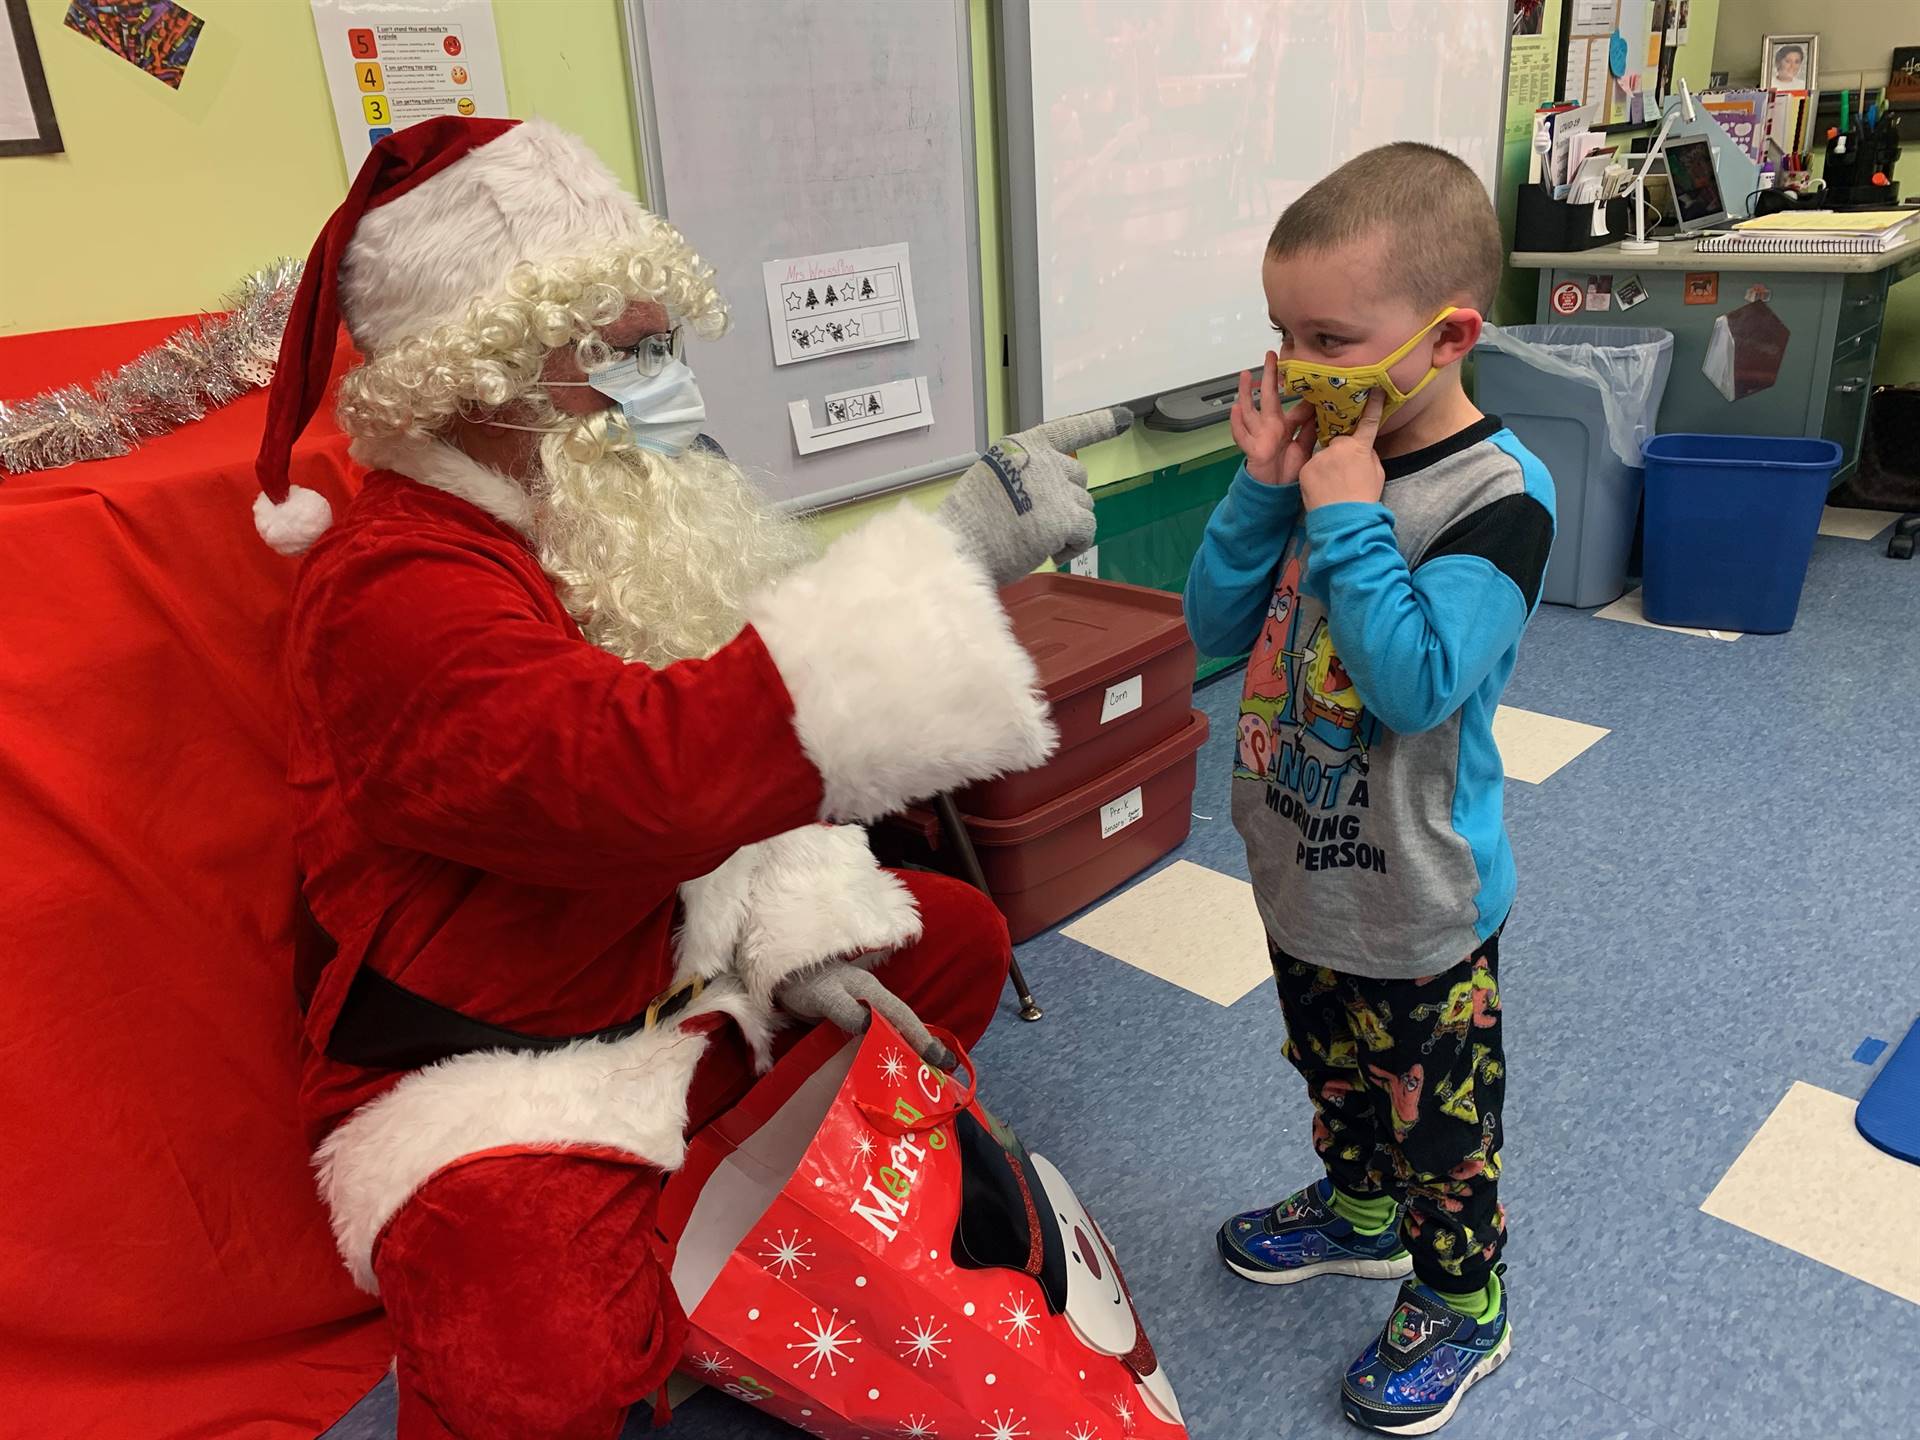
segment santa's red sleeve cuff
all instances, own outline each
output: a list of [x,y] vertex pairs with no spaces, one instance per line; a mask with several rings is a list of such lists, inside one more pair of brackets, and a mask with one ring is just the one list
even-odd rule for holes
[[904,505],[837,540],[822,557],[788,576],[749,603],[748,616],[772,657],[793,700],[795,732],[824,782],[823,820],[866,823],[907,804],[979,780],[1031,768],[1048,758],[1056,739],[1032,659],[1016,641],[987,574],[959,552],[949,531],[925,513]]

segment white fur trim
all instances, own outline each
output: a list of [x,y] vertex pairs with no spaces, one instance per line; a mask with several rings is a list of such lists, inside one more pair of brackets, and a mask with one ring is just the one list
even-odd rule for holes
[[793,831],[765,843],[764,855],[753,879],[752,894],[737,972],[753,997],[770,999],[783,980],[829,961],[892,952],[920,938],[923,923],[910,893],[897,877],[881,868],[873,856],[865,833],[857,827],[820,825]]
[[303,554],[332,524],[332,509],[326,497],[308,488],[295,485],[290,487],[287,500],[276,504],[264,492],[257,496],[252,510],[257,533],[266,544],[282,555],[295,556]]
[[685,917],[675,937],[677,977],[696,975],[709,980],[733,971],[747,920],[753,876],[760,863],[764,847],[750,844],[735,852],[723,865],[703,878],[681,884],[678,891]]
[[340,265],[341,311],[362,354],[377,354],[404,339],[463,318],[472,299],[498,291],[515,265],[589,256],[645,238],[657,223],[580,140],[547,121],[531,119],[491,141],[398,198],[363,215]]
[[501,1147],[554,1148],[589,1146],[617,1149],[666,1171],[684,1161],[688,1089],[709,1037],[684,1034],[683,1021],[717,1011],[738,1020],[762,1066],[770,1050],[773,1016],[733,984],[712,986],[676,1023],[615,1042],[581,1041],[548,1053],[488,1052],[457,1057],[414,1072],[357,1111],[325,1140],[315,1155],[320,1191],[329,1208],[336,1243],[356,1284],[372,1295],[379,1292],[371,1261],[376,1240],[389,1220],[434,1174],[463,1157]]
[[1017,642],[984,569],[959,554],[950,532],[925,513],[905,504],[837,540],[821,558],[791,574],[748,603],[747,616],[768,647],[794,702],[798,736],[825,783],[824,819],[860,822],[875,820],[914,801],[976,781],[1036,766],[1048,757],[1056,740],[1033,661]]
[[828,962],[889,953],[917,940],[923,926],[911,894],[899,879],[879,866],[862,831],[856,827],[813,825],[743,849],[712,874],[679,888],[686,917],[677,936],[679,973],[711,977],[731,971],[757,1000],[768,1001],[784,979]]
[[425,436],[407,435],[389,438],[360,437],[350,447],[351,458],[367,468],[392,471],[426,485],[460,497],[521,534],[530,536],[533,526],[533,501],[524,487],[507,476],[481,464],[449,443]]

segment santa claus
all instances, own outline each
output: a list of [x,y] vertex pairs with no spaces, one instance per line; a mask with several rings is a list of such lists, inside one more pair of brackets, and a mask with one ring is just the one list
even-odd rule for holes
[[[677,1362],[685,1332],[654,1221],[662,1177],[682,1160],[685,1135],[729,1107],[802,1020],[857,1029],[881,1009],[936,1063],[952,1061],[922,1021],[972,1044],[993,1015],[1011,953],[1004,924],[979,894],[941,878],[880,870],[858,826],[916,799],[1042,761],[1053,739],[1030,660],[1013,639],[994,588],[1093,539],[1084,470],[1062,452],[1124,429],[1125,411],[1081,417],[995,445],[935,516],[904,506],[810,556],[804,530],[770,515],[740,471],[700,434],[704,412],[679,336],[719,336],[727,315],[711,273],[674,229],[642,209],[579,142],[547,124],[444,119],[406,129],[377,145],[310,257],[271,393],[255,523],[275,549],[303,552],[285,650],[294,721],[290,758],[304,899],[305,1103],[321,1187],[346,1266],[386,1307],[394,1327],[402,1440],[607,1440]],[[287,486],[289,445],[321,401],[340,319],[366,360],[340,383],[339,415],[370,475],[336,523],[321,496]]]

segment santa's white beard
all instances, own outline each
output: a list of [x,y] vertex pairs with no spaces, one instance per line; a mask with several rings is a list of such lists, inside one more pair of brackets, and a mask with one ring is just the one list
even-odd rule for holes
[[541,443],[542,482],[535,492],[534,538],[541,564],[559,585],[562,598],[591,642],[623,658],[659,668],[675,661],[709,656],[740,633],[746,599],[809,555],[806,534],[796,522],[775,516],[738,467],[717,454],[695,450],[671,458],[633,446],[603,413],[550,435]]

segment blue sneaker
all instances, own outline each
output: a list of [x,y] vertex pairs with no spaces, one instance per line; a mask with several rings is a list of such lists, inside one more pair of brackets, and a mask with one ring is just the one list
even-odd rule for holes
[[1270,1210],[1250,1212],[1229,1219],[1218,1231],[1217,1244],[1222,1260],[1237,1275],[1260,1284],[1288,1284],[1326,1273],[1395,1280],[1411,1273],[1412,1262],[1393,1225],[1376,1235],[1363,1235],[1331,1209],[1332,1182],[1325,1178],[1295,1193]]
[[1342,1386],[1342,1405],[1346,1418],[1365,1429],[1395,1435],[1418,1436],[1436,1432],[1451,1419],[1468,1389],[1499,1367],[1510,1353],[1511,1339],[1504,1285],[1494,1315],[1479,1323],[1451,1307],[1425,1285],[1411,1279],[1404,1284],[1382,1333],[1350,1367]]

